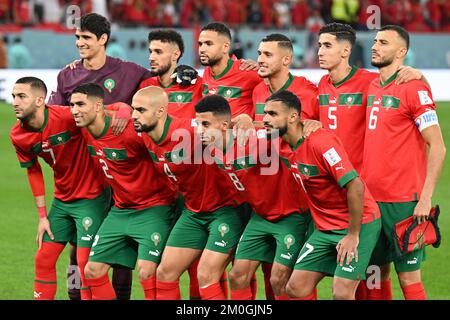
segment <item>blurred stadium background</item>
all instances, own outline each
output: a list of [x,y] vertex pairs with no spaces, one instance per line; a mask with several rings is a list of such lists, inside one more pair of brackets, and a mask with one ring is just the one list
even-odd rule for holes
[[[212,21],[223,21],[233,29],[233,52],[237,57],[256,60],[258,44],[265,34],[280,32],[290,37],[294,42],[294,55],[293,74],[301,74],[316,83],[325,72],[317,68],[316,48],[317,32],[323,24],[333,21],[349,23],[357,30],[357,43],[353,51],[351,62],[361,67],[370,68],[370,50],[375,31],[369,30],[366,23],[371,16],[370,5],[376,5],[381,11],[381,24],[400,24],[411,33],[411,48],[405,64],[421,69],[431,84],[445,141],[450,141],[450,92],[448,85],[450,78],[450,0],[269,0],[43,0],[0,0],[0,226],[0,299],[33,299],[35,238],[37,215],[24,170],[20,169],[8,136],[15,119],[9,104],[12,86],[17,78],[27,75],[37,76],[45,80],[50,90],[56,85],[56,76],[59,70],[78,57],[73,29],[67,27],[68,15],[72,5],[79,6],[81,14],[95,12],[108,17],[112,24],[111,40],[107,49],[107,54],[135,62],[143,66],[148,67],[148,54],[147,33],[154,28],[169,27],[177,29],[183,37],[186,49],[181,63],[196,67],[201,72],[197,54],[196,39],[202,25]],[[450,277],[449,273],[450,247],[447,242],[447,236],[450,232],[450,219],[447,213],[449,207],[450,171],[447,160],[432,203],[440,204],[442,213],[440,222],[443,241],[439,249],[429,248],[423,268],[423,278],[429,299],[450,299]],[[67,299],[65,279],[65,273],[68,263],[68,252],[64,252],[58,263],[58,288],[57,299]],[[329,278],[319,285],[319,299],[331,299],[331,282]],[[53,189],[52,171],[45,165],[47,203],[50,203]],[[143,299],[142,291],[135,275],[132,299]],[[401,291],[393,274],[394,299],[402,299]],[[188,298],[187,276],[182,277],[182,298]],[[263,299],[264,283],[259,273],[259,290],[258,299]]]

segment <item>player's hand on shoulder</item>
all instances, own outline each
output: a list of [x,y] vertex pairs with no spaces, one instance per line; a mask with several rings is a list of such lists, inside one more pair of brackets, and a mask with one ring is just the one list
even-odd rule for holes
[[54,237],[50,227],[50,223],[46,216],[42,218],[40,218],[38,226],[36,241],[39,250],[42,246],[42,243],[44,234],[45,232],[49,235],[50,239],[54,240]]
[[245,146],[250,136],[255,135],[256,133],[255,127],[252,119],[249,115],[245,114],[242,114],[232,119],[233,134],[237,139],[237,143],[241,146]]
[[178,65],[171,76],[171,78],[176,79],[177,83],[178,83],[183,87],[185,87],[196,84],[198,73],[193,67],[186,65]]
[[71,68],[69,69],[74,70],[77,66],[80,62],[81,64],[81,59],[76,59],[78,60],[75,60],[69,64],[64,67],[67,68]]
[[423,75],[421,71],[417,69],[415,69],[409,66],[402,66],[399,68],[399,72],[395,81],[396,84],[400,84],[408,82],[414,80],[418,80],[422,79]]
[[255,70],[255,71],[259,69],[259,67],[258,63],[250,59],[240,59],[241,63],[240,68],[240,70],[245,71],[251,71]]
[[304,137],[307,137],[312,133],[323,127],[323,125],[320,121],[312,120],[304,120],[303,122],[302,120],[303,126],[303,133]]

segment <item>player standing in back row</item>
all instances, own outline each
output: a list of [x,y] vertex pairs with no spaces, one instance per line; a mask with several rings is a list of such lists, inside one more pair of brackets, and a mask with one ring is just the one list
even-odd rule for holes
[[409,33],[400,26],[389,25],[380,29],[375,38],[372,48],[372,65],[379,68],[380,76],[372,81],[369,87],[366,120],[365,144],[363,162],[364,166],[362,174],[380,209],[382,220],[382,235],[373,257],[373,263],[381,266],[381,281],[389,280],[390,270],[389,263],[393,261],[405,299],[421,300],[426,299],[425,291],[422,282],[420,268],[424,255],[424,247],[400,257],[395,255],[392,234],[396,223],[412,216],[420,223],[424,222],[430,213],[432,196],[441,172],[446,152],[436,112],[436,107],[429,89],[422,81],[415,80],[402,84],[395,83],[409,47]]

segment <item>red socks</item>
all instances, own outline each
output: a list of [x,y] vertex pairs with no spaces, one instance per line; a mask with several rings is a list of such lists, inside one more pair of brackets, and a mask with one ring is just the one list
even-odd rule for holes
[[366,282],[365,280],[361,280],[356,290],[355,295],[355,300],[366,300],[368,299],[368,295],[367,291]]
[[90,288],[92,295],[92,300],[111,300],[116,299],[116,295],[113,288],[108,276],[108,273],[105,273],[104,275],[98,278],[85,279],[86,285]]
[[179,285],[179,281],[169,282],[165,282],[157,280],[156,281],[156,300],[181,300],[181,297]]
[[380,289],[375,288],[371,289],[367,288],[367,299],[370,300],[392,300],[392,294],[391,279],[387,279],[389,280],[381,281],[380,285]]
[[140,282],[144,291],[145,299],[146,300],[155,300],[156,298],[156,277],[154,276],[152,276],[145,280],[140,280]]
[[252,300],[253,296],[251,287],[250,286],[243,289],[233,290],[231,290],[231,300]]
[[210,285],[204,288],[199,289],[202,300],[226,300],[226,299],[219,281],[215,283]]
[[37,300],[53,300],[56,293],[57,286],[56,281],[57,280],[56,273],[56,262],[60,254],[63,250],[65,246],[59,243],[43,242],[41,248],[36,252],[35,259],[35,271],[34,294],[34,298]]
[[422,282],[418,282],[407,286],[402,288],[403,293],[405,300],[426,300],[426,296],[424,287]]
[[79,273],[81,278],[81,288],[80,290],[81,300],[91,300],[92,298],[91,292],[85,282],[84,269],[88,261],[89,256],[90,252],[90,248],[83,248],[77,247],[77,253],[76,251],[77,257]]

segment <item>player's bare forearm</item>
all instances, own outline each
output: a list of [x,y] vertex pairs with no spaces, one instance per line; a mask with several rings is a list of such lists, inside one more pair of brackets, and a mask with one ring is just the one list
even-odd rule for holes
[[347,191],[347,200],[349,211],[349,223],[348,234],[359,236],[361,225],[364,206],[364,186],[361,180],[358,177],[347,183],[346,187]]
[[424,139],[429,147],[427,159],[427,163],[426,176],[423,188],[420,199],[426,201],[431,201],[432,196],[435,188],[440,176],[444,162],[446,154],[446,148],[442,136],[441,131],[439,126],[435,125],[428,128],[422,131],[422,135]]

